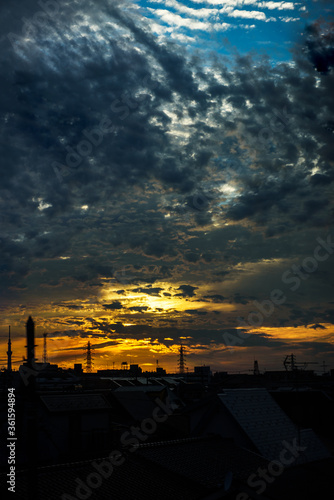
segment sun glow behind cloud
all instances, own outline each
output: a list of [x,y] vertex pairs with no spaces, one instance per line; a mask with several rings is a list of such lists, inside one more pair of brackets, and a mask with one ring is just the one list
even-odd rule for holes
[[[316,329],[304,327],[288,328],[265,328],[247,329],[250,336],[245,340],[228,347],[222,342],[211,340],[211,348],[215,353],[214,359],[207,348],[194,340],[191,336],[183,337],[182,341],[186,348],[188,366],[191,370],[194,365],[201,363],[211,364],[215,370],[225,366],[229,370],[243,369],[250,368],[249,360],[252,356],[259,360],[261,368],[272,369],[277,369],[283,362],[286,355],[297,348],[299,353],[297,361],[305,363],[316,360],[321,370],[322,356],[316,354],[320,344],[334,346],[334,332],[331,324],[316,325]],[[161,341],[153,336],[148,336],[141,339],[133,339],[116,336],[100,339],[96,337],[99,332],[95,329],[87,338],[81,338],[73,333],[73,338],[59,337],[50,335],[47,340],[49,361],[65,368],[73,367],[73,363],[82,363],[85,367],[85,350],[88,338],[91,342],[94,369],[116,368],[120,369],[123,362],[141,364],[143,368],[147,365],[155,366],[157,358],[160,365],[171,371],[176,371],[180,341],[171,337],[167,337]],[[22,360],[20,355],[25,356],[25,338],[14,335],[12,344],[14,369],[17,369]],[[253,344],[252,338],[260,334],[265,339],[271,340],[280,346],[268,357],[268,351],[269,345]],[[36,331],[36,357],[38,362],[42,361],[43,338],[40,333]],[[6,347],[3,340],[2,348]]]
[[[189,364],[234,365],[271,352],[276,361],[293,347],[306,354],[314,345],[313,356],[333,355],[331,336],[333,320],[331,278],[333,271],[331,258],[319,264],[319,269],[302,282],[296,293],[282,282],[282,275],[313,255],[319,235],[326,240],[332,225],[332,125],[327,111],[333,107],[329,90],[332,79],[331,25],[318,21],[302,36],[305,25],[301,3],[247,1],[139,2],[140,10],[130,2],[81,2],[67,15],[66,8],[57,16],[58,32],[36,28],[35,35],[13,46],[4,36],[2,71],[9,77],[2,82],[4,117],[0,126],[6,145],[1,198],[1,273],[2,309],[1,328],[2,364],[6,362],[6,330],[11,323],[16,346],[16,364],[24,354],[24,323],[30,313],[36,321],[39,360],[42,332],[48,332],[49,348],[56,360],[68,364],[83,360],[83,348],[89,338],[95,346],[96,366],[136,355],[141,362],[155,365],[154,354],[161,353],[161,361],[176,366],[178,345],[182,339],[187,346]],[[281,288],[287,299],[252,333],[251,342],[236,346],[234,358],[222,342],[223,331],[238,329],[238,317],[247,317],[256,302],[267,300],[274,288]],[[76,152],[93,130],[92,150],[75,169],[66,167],[67,147]],[[111,135],[104,134],[100,144],[96,130],[104,116],[116,127]],[[0,17],[6,29],[21,32],[20,16],[6,17]],[[64,165],[63,176],[51,169],[55,161]],[[36,5],[28,0],[24,4],[33,14]],[[7,95],[13,104],[13,112],[7,113]],[[322,326],[304,332],[302,325],[314,325]]]

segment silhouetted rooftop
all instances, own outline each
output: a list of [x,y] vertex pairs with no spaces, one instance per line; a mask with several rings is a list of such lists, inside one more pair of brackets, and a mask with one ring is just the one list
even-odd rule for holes
[[[221,401],[251,440],[254,444],[262,456],[270,460],[275,460],[279,455],[283,447],[283,441],[291,442],[299,436],[299,431],[297,427],[283,411],[266,389],[261,388],[255,389],[226,389],[223,394],[219,395]],[[328,458],[330,454],[312,430],[308,430],[300,433],[301,445],[307,448],[298,459],[299,463],[313,461]]]
[[79,411],[91,409],[103,409],[110,408],[110,404],[103,395],[97,394],[77,394],[63,395],[42,395],[41,399],[47,408],[50,412],[69,411]]

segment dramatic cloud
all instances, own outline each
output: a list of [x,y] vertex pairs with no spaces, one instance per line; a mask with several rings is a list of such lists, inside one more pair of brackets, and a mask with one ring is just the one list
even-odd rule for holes
[[188,297],[192,297],[196,294],[195,293],[194,291],[198,288],[190,285],[182,285],[177,289],[182,291],[181,292],[181,293],[175,295],[179,296]]
[[318,72],[326,74],[334,65],[334,37],[333,22],[329,25],[320,22],[306,27],[306,41],[307,51],[309,58]]
[[[333,25],[326,21],[309,21],[295,40],[292,57],[272,60],[261,51],[249,53],[247,36],[237,50],[225,37],[239,37],[247,28],[239,23],[244,17],[262,21],[274,15],[296,17],[301,4],[286,2],[194,2],[186,6],[173,0],[145,3],[93,1],[56,2],[52,13],[44,2],[17,1],[15,13],[1,6],[1,71],[4,76],[0,89],[2,151],[0,288],[4,324],[21,325],[28,313],[40,318],[42,328],[72,337],[99,336],[130,333],[153,344],[156,339],[190,337],[209,352],[212,340],[223,349],[222,331],[241,327],[254,328],[248,318],[263,317],[257,328],[277,328],[307,328],[331,334],[334,315],[330,304],[333,254],[332,240],[334,163],[333,118]],[[176,36],[190,37],[190,31],[197,31],[192,45],[185,46]],[[261,345],[274,343],[261,332]],[[286,300],[275,304],[277,288]],[[263,31],[272,23],[260,23]]]
[[109,304],[103,304],[103,306],[105,309],[112,310],[116,310],[121,309],[123,308],[122,304],[118,301],[114,301],[113,303]]

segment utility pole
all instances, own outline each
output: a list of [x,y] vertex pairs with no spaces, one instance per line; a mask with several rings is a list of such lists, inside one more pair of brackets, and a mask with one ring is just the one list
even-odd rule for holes
[[86,351],[86,371],[87,373],[91,373],[92,371],[92,367],[93,363],[92,359],[92,349],[93,349],[90,343],[90,341],[89,340],[85,349]]

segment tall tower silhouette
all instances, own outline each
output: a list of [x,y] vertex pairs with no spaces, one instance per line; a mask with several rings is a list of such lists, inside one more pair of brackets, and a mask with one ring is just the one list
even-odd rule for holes
[[283,363],[287,371],[289,370],[294,371],[296,368],[296,356],[293,354],[289,355],[287,355]]
[[12,362],[11,357],[12,353],[11,348],[11,338],[10,325],[9,327],[8,345],[7,358],[7,371],[10,372],[12,371]]
[[35,338],[34,323],[31,316],[30,315],[26,324],[27,346],[27,363],[30,368],[32,368],[34,364],[35,358],[35,348],[36,346],[34,342],[35,342]]
[[47,348],[47,343],[46,341],[47,333],[43,333],[44,342],[43,345],[43,363],[48,363]]
[[92,367],[93,363],[92,359],[92,348],[89,340],[85,349],[86,351],[86,371],[87,373],[91,373],[92,371]]
[[257,376],[258,375],[260,374],[258,362],[257,360],[254,360],[254,363],[253,374]]
[[179,350],[179,361],[178,366],[179,364],[179,372],[180,374],[184,374],[185,370],[185,349],[181,342],[181,344]]

